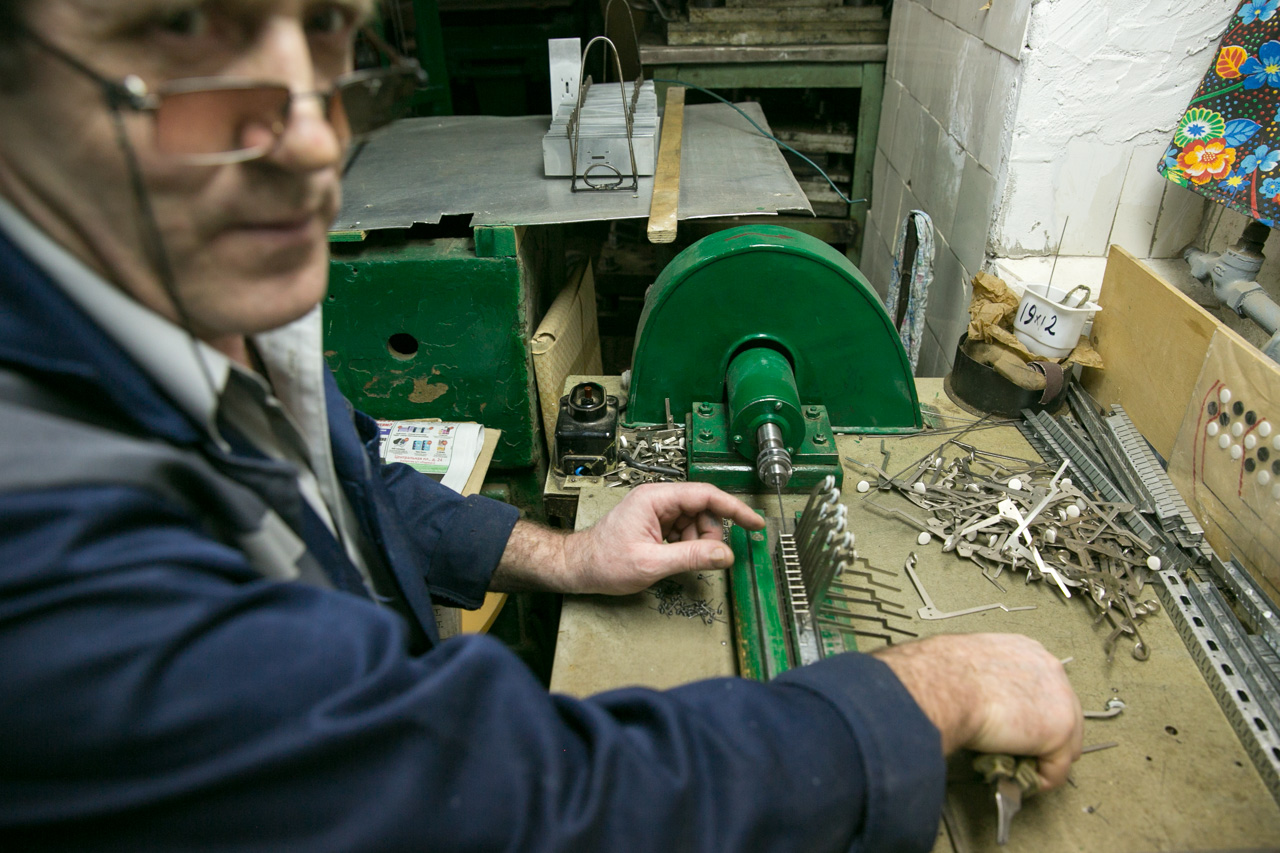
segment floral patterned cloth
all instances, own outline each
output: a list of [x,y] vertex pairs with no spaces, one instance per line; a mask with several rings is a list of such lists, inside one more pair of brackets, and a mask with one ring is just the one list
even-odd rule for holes
[[1178,123],[1172,145],[1167,150],[1158,170],[1170,181],[1189,188],[1271,227],[1280,217],[1280,0],[1244,0],[1231,20],[1214,63]]

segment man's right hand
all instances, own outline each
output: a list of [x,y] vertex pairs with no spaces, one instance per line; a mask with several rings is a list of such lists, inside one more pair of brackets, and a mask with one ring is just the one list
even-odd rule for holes
[[985,752],[1037,757],[1043,790],[1063,784],[1072,763],[1080,757],[1083,732],[1082,708],[1060,662],[1033,639],[1016,634],[971,634],[967,635],[943,635],[911,643],[887,647],[872,653],[892,669],[941,733],[944,754],[962,748]]

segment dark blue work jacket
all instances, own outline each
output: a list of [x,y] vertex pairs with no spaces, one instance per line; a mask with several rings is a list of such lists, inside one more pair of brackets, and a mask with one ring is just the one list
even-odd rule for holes
[[[399,613],[368,600],[328,530],[303,518],[294,478],[260,459],[218,451],[130,359],[7,240],[0,236],[0,370],[54,402],[35,406],[37,421],[64,404],[71,428],[88,430],[102,456],[61,445],[81,462],[78,471],[57,463],[57,430],[12,427],[1,433],[0,563],[0,850],[533,851],[930,850],[944,789],[939,735],[888,668],[872,658],[847,654],[761,684],[731,678],[697,683],[664,692],[626,688],[583,700],[548,694],[500,643],[479,635],[438,642],[430,603],[478,606],[515,519],[514,509],[479,498],[462,499],[406,468],[378,463],[367,420],[354,416],[329,379],[328,407],[336,467],[362,526],[400,590]],[[221,493],[264,500],[300,534],[320,575],[311,582],[269,580],[235,543],[236,509]],[[159,450],[151,481],[107,451],[115,439]],[[9,401],[18,425],[32,413]]]

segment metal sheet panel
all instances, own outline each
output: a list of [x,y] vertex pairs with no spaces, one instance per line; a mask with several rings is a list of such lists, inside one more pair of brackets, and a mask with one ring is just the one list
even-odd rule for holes
[[[647,217],[654,179],[641,177],[638,192],[571,192],[569,179],[544,178],[541,141],[550,117],[453,116],[403,120],[367,144],[353,160],[344,179],[344,204],[332,230],[371,230],[409,227],[417,223],[434,224],[447,215],[472,215],[471,226],[549,224]],[[813,212],[775,144],[760,135],[736,112],[724,104],[686,106],[679,219],[742,214]],[[758,104],[739,105],[762,127],[769,128]]]

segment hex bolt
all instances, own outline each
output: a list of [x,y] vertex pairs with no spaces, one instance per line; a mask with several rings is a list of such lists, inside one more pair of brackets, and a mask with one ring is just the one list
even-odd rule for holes
[[816,444],[824,444],[827,442],[827,438],[825,434],[818,434],[813,437],[813,442]]
[[712,404],[704,402],[700,404],[698,410],[700,415],[706,416],[710,416],[712,413]]
[[733,437],[733,441],[734,445],[742,443],[743,439],[742,435],[736,433]]
[[709,429],[701,429],[698,436],[700,441],[706,442],[710,442],[713,437],[713,432]]
[[816,419],[819,415],[820,410],[818,406],[809,406],[806,410],[806,416],[811,419]]

